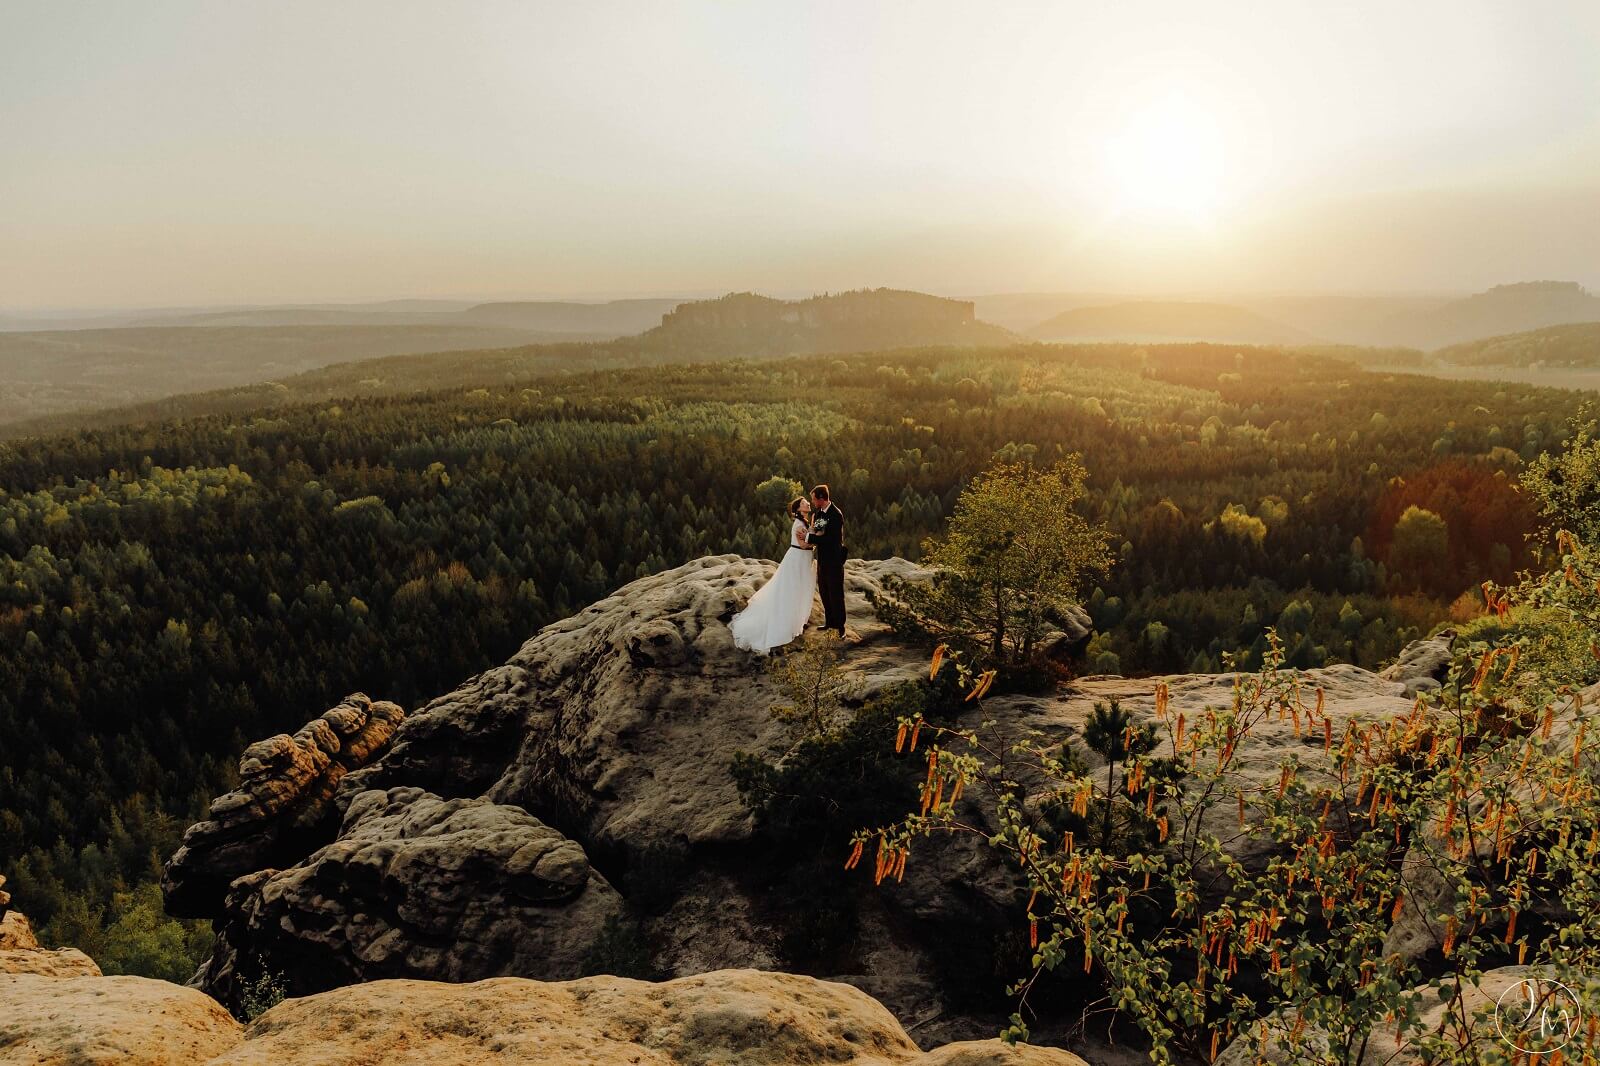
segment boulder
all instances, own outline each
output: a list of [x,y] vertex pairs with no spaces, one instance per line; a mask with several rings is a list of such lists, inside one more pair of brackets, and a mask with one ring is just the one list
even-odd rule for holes
[[0,975],[18,975],[23,974],[57,978],[101,975],[100,969],[85,953],[73,948],[50,950],[41,947],[27,918],[20,912],[12,910],[0,922]]
[[0,921],[0,950],[24,950],[37,949],[39,945],[31,925],[22,913],[10,910]]
[[103,973],[91,958],[77,949],[67,948],[53,950],[35,948],[0,950],[0,975],[32,975],[51,978],[98,977]]
[[930,1052],[915,1061],[918,1066],[1087,1066],[1083,1059],[1073,1053],[1060,1049],[1027,1045],[1009,1045],[999,1040],[969,1041],[946,1045]]
[[792,975],[733,969],[656,984],[604,976],[553,985],[511,978],[458,986],[390,980],[281,1003],[254,1022],[240,1045],[214,1060],[210,1066],[274,1066],[292,1062],[342,1066],[382,1062],[390,1066],[476,1066],[484,1061],[621,1066],[795,1066],[829,1063],[852,1066],[1085,1066],[1077,1056],[1050,1049],[1011,1049],[996,1041],[955,1046],[924,1055],[888,1011],[855,988]]
[[166,982],[135,977],[54,977],[31,974],[0,974],[0,1062],[41,1066],[198,1066],[233,1048],[241,1039],[242,1027],[212,999],[195,990]]
[[443,799],[415,787],[362,792],[352,799],[337,839],[289,869],[263,871],[241,880],[230,895],[215,953],[203,972],[202,986],[232,1003],[260,969],[283,976],[291,990],[299,992],[400,975],[447,981],[471,980],[502,973],[554,978],[575,977],[607,922],[621,912],[620,896],[590,868],[583,848],[521,809],[479,799]]
[[237,878],[267,868],[289,865],[331,838],[340,816],[333,800],[344,775],[362,766],[386,749],[405,713],[398,706],[356,693],[291,735],[281,734],[248,746],[240,760],[238,789],[213,800],[206,819],[191,826],[163,872],[163,888],[167,912],[180,917],[218,917],[229,885]]
[[1380,676],[1386,680],[1401,683],[1405,696],[1414,697],[1420,692],[1436,690],[1441,686],[1453,658],[1452,645],[1457,633],[1453,630],[1446,629],[1428,638],[1412,642],[1401,653],[1395,662],[1381,671]]

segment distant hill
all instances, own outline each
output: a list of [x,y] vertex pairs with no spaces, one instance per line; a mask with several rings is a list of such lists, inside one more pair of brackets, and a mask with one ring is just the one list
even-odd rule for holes
[[786,301],[750,293],[733,293],[718,299],[685,303],[664,316],[660,325],[637,338],[640,344],[654,352],[702,356],[752,356],[857,351],[917,346],[1003,344],[1017,339],[1009,331],[976,319],[973,303],[900,290],[876,289],[821,295],[798,301]]
[[1025,333],[1034,327],[1064,312],[1083,307],[1112,304],[1128,299],[1126,295],[1081,292],[1047,293],[1000,293],[973,297],[976,316],[980,319],[1020,333]]
[[1485,338],[1443,348],[1433,353],[1437,360],[1451,364],[1469,366],[1541,366],[1572,368],[1600,368],[1600,321],[1555,326]]
[[[498,326],[440,326],[188,327],[0,334],[0,437],[32,436],[80,427],[267,409],[287,404],[525,380],[560,373],[667,362],[929,346],[1012,344],[1021,339],[999,327],[974,320],[971,302],[882,289],[828,295],[790,302],[745,293],[684,305],[642,335],[579,342],[572,335]],[[573,323],[554,311],[540,321]]]
[[1101,306],[1083,307],[1063,312],[1028,331],[1029,335],[1041,340],[1061,341],[1084,340],[1165,341],[1181,340],[1257,344],[1297,344],[1316,343],[1318,339],[1307,333],[1236,306],[1216,303],[1173,301],[1134,301]]
[[1409,317],[1429,313],[1457,299],[1459,295],[1373,295],[1330,293],[1304,294],[1242,294],[1225,301],[1335,344],[1388,346],[1401,343],[1394,334],[1394,323]]
[[1427,311],[1401,316],[1387,325],[1388,342],[1432,349],[1558,325],[1600,321],[1600,298],[1573,282],[1538,281],[1496,286],[1486,291]]
[[231,387],[291,375],[337,363],[422,352],[509,347],[567,338],[571,335],[485,325],[356,325],[153,327],[42,332],[0,332],[0,424],[44,416],[138,402],[184,392]]
[[172,309],[48,318],[0,317],[0,331],[44,331],[205,326],[365,326],[500,327],[566,339],[606,339],[640,333],[659,323],[661,316],[683,301],[677,297],[588,303],[564,301],[531,301],[480,303],[432,300],[397,300],[366,304],[258,306],[216,309]]
[[597,304],[576,302],[530,301],[479,304],[459,313],[462,322],[589,335],[600,339],[639,334],[659,324],[665,315],[684,302],[678,298],[620,300]]

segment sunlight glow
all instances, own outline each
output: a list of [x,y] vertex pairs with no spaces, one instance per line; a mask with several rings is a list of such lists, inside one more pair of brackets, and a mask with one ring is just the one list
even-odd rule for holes
[[1176,93],[1153,102],[1132,114],[1124,126],[1106,141],[1104,162],[1113,191],[1116,215],[1149,221],[1169,223],[1181,222],[1203,227],[1212,224],[1222,200],[1226,161],[1222,137],[1213,116]]

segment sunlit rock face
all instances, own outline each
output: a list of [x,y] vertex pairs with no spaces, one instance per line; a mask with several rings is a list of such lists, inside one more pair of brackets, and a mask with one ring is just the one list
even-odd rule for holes
[[[774,571],[774,563],[728,555],[705,558],[644,578],[533,636],[512,658],[408,715],[366,765],[343,772],[321,815],[337,821],[314,846],[246,871],[248,847],[211,849],[231,860],[208,871],[201,845],[224,834],[196,827],[168,880],[177,885],[228,883],[217,917],[217,952],[201,976],[201,986],[230,1001],[253,969],[284,974],[295,994],[380,978],[434,978],[463,982],[510,975],[562,981],[582,974],[615,916],[634,929],[654,971],[670,978],[732,968],[787,966],[781,946],[806,921],[771,904],[770,887],[816,857],[766,851],[729,771],[734,752],[765,750],[785,736],[770,710],[781,699],[765,660],[735,649],[727,624]],[[949,946],[955,936],[997,939],[1026,926],[1015,879],[976,837],[940,841],[919,852],[902,881],[875,887],[863,877],[851,886],[859,923],[850,957],[817,976],[847,981],[877,998],[931,1044],[994,1034],[994,1021],[945,1002]],[[1087,677],[1042,694],[994,696],[960,722],[976,726],[979,714],[1011,733],[1035,729],[1048,741],[1077,742],[1094,704],[1117,699],[1139,722],[1153,719],[1157,685],[1167,685],[1172,709],[1195,714],[1233,699],[1233,675],[1177,675],[1164,678]],[[928,674],[928,648],[904,642],[874,617],[868,598],[890,577],[924,581],[930,574],[906,560],[850,561],[846,576],[850,632],[842,662],[859,676],[859,700]],[[1321,688],[1336,729],[1355,715],[1377,720],[1410,711],[1405,682],[1346,665],[1307,672],[1304,684]],[[1280,759],[1294,753],[1313,774],[1323,746],[1285,721],[1265,724],[1239,752],[1245,773],[1275,781]],[[1230,844],[1247,863],[1266,862],[1270,846],[1246,837]],[[982,795],[968,792],[961,815],[976,826],[987,824]],[[1068,631],[1053,640],[1069,646],[1084,633]]]
[[362,791],[353,797],[337,839],[288,869],[264,871],[239,879],[230,893],[214,954],[202,974],[202,985],[232,1002],[238,997],[241,978],[248,983],[262,972],[283,973],[298,990],[404,975],[447,981],[473,980],[492,973],[567,976],[581,971],[586,952],[621,908],[620,896],[590,867],[583,848],[521,809],[481,799],[444,799],[413,787]]
[[188,828],[181,847],[165,866],[163,882],[166,909],[177,917],[218,917],[230,882],[242,875],[296,861],[330,838],[340,819],[334,800],[344,775],[370,762],[388,746],[405,714],[398,706],[355,693],[290,736],[285,733],[250,745],[240,760],[238,789],[213,800],[206,819]]

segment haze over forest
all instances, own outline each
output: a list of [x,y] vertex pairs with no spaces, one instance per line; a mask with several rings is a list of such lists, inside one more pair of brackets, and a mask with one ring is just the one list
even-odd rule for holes
[[1235,292],[1465,295],[1501,283],[1550,278],[1600,286],[1600,88],[1591,59],[1600,47],[1600,8],[1580,0],[1532,5],[1451,2],[1261,5],[1244,3],[810,5],[803,20],[783,5],[482,3],[460,8],[374,3],[63,5],[27,0],[6,4],[0,50],[0,312],[377,301],[713,296],[748,289],[783,297],[882,285],[963,297],[1006,292],[1084,292],[1194,299]]

